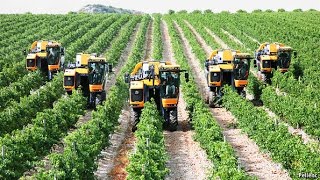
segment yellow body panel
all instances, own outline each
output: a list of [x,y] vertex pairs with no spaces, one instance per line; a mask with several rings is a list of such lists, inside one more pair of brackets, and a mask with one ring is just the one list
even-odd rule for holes
[[101,84],[97,84],[99,85],[89,85],[89,88],[90,92],[101,92],[103,89],[103,85]]
[[248,80],[234,80],[235,86],[236,87],[243,87],[247,86],[248,82]]
[[230,49],[227,49],[223,51],[223,58],[222,56],[223,61],[233,61],[233,57],[232,52]]
[[86,66],[88,65],[88,61],[90,57],[90,54],[81,53],[77,53],[76,58],[77,64],[78,62],[80,66]]
[[77,68],[75,69],[77,73],[82,74],[88,74],[88,68]]
[[76,70],[74,69],[66,69],[64,73],[64,76],[75,76],[76,74]]
[[271,45],[270,43],[270,53],[277,53],[277,44],[272,43]]
[[261,60],[266,60],[277,61],[277,56],[276,56],[262,55],[261,58]]
[[170,98],[164,99],[163,97],[162,102],[162,106],[165,108],[176,107],[178,103],[178,98]]
[[233,64],[219,64],[220,69],[225,70],[232,70],[233,68]]
[[144,88],[144,84],[143,81],[131,81],[130,84],[130,89],[143,89]]
[[43,53],[36,53],[37,56],[42,58],[46,58],[47,54],[46,52],[41,52]]
[[28,54],[27,57],[27,59],[35,59],[36,58],[36,54],[32,53],[33,54]]
[[209,59],[210,60],[211,60],[215,57],[213,56],[216,56],[218,52],[218,50],[215,50],[210,54]]
[[142,80],[145,85],[150,86],[159,86],[160,84],[160,80],[159,79],[155,79],[153,83],[153,80],[152,79],[148,80],[150,79],[146,79]]
[[[276,45],[279,45],[280,49],[281,47],[285,47],[286,46],[282,43],[277,43],[279,42],[272,43],[266,42],[261,44],[260,44],[259,48],[255,51],[257,52],[263,50],[269,43],[270,47],[270,52],[274,52],[271,50],[271,46],[273,50],[274,48],[274,44],[276,48]],[[276,50],[275,52],[277,52]]]
[[221,72],[221,70],[219,66],[220,65],[212,65],[210,66],[209,67],[209,72]]

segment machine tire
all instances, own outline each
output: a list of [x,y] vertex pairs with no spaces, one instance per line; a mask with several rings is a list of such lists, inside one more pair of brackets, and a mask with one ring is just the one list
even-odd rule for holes
[[246,98],[246,91],[243,89],[238,89],[238,93],[241,97]]
[[96,94],[92,93],[90,93],[89,99],[89,103],[88,103],[90,108],[91,108],[95,109],[96,107]]
[[169,124],[170,122],[169,129],[171,131],[176,131],[178,126],[178,114],[177,109],[174,109],[170,111],[169,116],[170,121]]
[[208,96],[209,102],[208,100],[209,107],[214,108],[215,106],[215,101],[214,92],[210,91],[209,94],[209,98]]
[[135,132],[137,130],[137,126],[140,120],[140,118],[139,120],[141,114],[141,110],[137,109],[132,109],[131,114],[132,124],[133,122],[132,132]]
[[51,81],[52,79],[53,73],[52,72],[48,70],[48,80]]
[[100,95],[99,104],[102,104],[106,99],[106,92],[104,91],[102,91]]

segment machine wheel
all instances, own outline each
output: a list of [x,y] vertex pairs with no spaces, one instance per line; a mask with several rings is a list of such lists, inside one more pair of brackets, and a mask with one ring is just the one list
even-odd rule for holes
[[209,102],[208,100],[209,107],[214,108],[215,106],[215,93],[212,91],[209,92],[209,98],[208,96]]
[[106,92],[104,91],[102,91],[99,98],[99,102],[97,103],[102,104],[106,99]]
[[264,73],[260,72],[260,75],[261,79],[264,83],[271,84],[271,82],[272,74],[270,73]]
[[72,95],[72,91],[66,91],[68,95]]
[[48,80],[51,81],[52,79],[53,74],[52,73],[51,71],[48,71]]
[[175,131],[177,130],[178,122],[178,114],[177,109],[174,109],[170,111],[169,116],[170,120],[169,124],[170,122],[169,129],[171,131]]
[[246,91],[243,90],[245,89],[237,89],[238,94],[244,98],[246,98]]
[[135,132],[137,130],[137,126],[140,120],[139,119],[141,114],[141,110],[139,109],[132,109],[131,114],[132,121],[133,123],[132,132]]
[[95,109],[96,107],[96,94],[94,93],[90,93],[89,101],[88,105],[89,103],[89,107]]

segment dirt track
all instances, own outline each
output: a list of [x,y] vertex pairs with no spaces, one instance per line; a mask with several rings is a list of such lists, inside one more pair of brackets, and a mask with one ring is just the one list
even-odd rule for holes
[[[126,179],[127,173],[125,169],[129,163],[129,155],[135,146],[135,140],[134,134],[131,130],[132,128],[132,124],[130,116],[130,108],[127,104],[122,112],[122,114],[119,119],[120,125],[118,130],[112,135],[111,142],[111,146],[107,147],[101,154],[105,154],[99,161],[99,166],[97,171],[95,174],[98,179],[114,179],[119,180]],[[153,24],[151,20],[146,34],[147,37],[145,43],[145,48],[144,59],[148,61],[151,57],[152,51],[152,34]],[[128,57],[130,53],[133,44],[133,40],[136,39],[136,35],[137,31],[136,32],[134,38],[131,38],[130,43],[127,48],[128,50],[126,56]]]
[[[125,168],[128,163],[127,155],[128,151],[132,149],[134,142],[134,137],[131,131],[130,118],[130,109],[127,104],[123,109],[118,121],[120,124],[117,130],[111,136],[110,141],[111,145],[109,146],[101,152],[101,155],[98,161],[98,168],[95,174],[98,179],[125,179],[126,175]],[[123,66],[129,56],[140,25],[138,23],[134,32],[131,36],[128,44],[120,58],[121,63]],[[115,72],[119,72],[121,66],[117,67]],[[115,81],[115,76],[111,81]]]
[[[229,125],[236,122],[235,118],[228,111],[223,108],[216,108],[211,110],[212,114],[223,129],[223,134],[236,152],[241,164],[244,168],[247,173],[251,175],[256,176],[260,179],[290,179],[286,171],[282,170],[280,165],[273,163],[269,156],[260,152],[258,147],[247,135],[242,133],[240,129],[234,129]],[[192,67],[194,73],[196,77],[196,81],[201,89],[206,89],[207,86],[203,71],[201,67],[199,62],[200,62],[192,52],[191,47],[182,30],[176,22],[175,26],[179,33],[184,43],[183,44],[189,63]],[[217,41],[224,49],[229,47],[217,36],[207,28],[206,29],[209,34],[213,35],[213,39]],[[196,39],[203,42],[199,44],[207,44],[201,39]],[[203,49],[208,49],[208,47],[203,47]],[[206,97],[203,93],[203,97],[206,98]]]
[[[205,151],[200,147],[199,143],[194,141],[192,137],[194,133],[191,128],[188,119],[188,114],[186,110],[186,104],[183,98],[183,92],[180,93],[178,108],[178,121],[179,123],[178,130],[173,132],[165,131],[164,133],[166,149],[169,155],[169,160],[167,165],[170,170],[170,172],[166,179],[205,179],[208,171],[212,165],[208,160]],[[167,25],[163,20],[161,23],[162,39],[164,43],[164,50],[163,55],[164,59],[169,60],[176,64],[176,60],[174,59],[171,44],[170,38]]]

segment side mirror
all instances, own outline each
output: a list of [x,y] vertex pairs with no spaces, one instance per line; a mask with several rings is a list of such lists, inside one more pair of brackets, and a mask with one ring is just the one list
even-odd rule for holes
[[112,71],[112,64],[108,64],[108,72],[111,73]]
[[129,83],[129,74],[127,73],[126,72],[124,76],[125,82],[125,83]]
[[61,55],[64,55],[65,51],[65,50],[62,46],[61,51]]
[[25,57],[27,54],[26,50],[23,50],[22,52]]
[[297,51],[295,51],[293,52],[294,58],[297,58],[297,53],[298,55]]
[[189,73],[187,72],[185,72],[185,81],[188,82],[189,82]]

